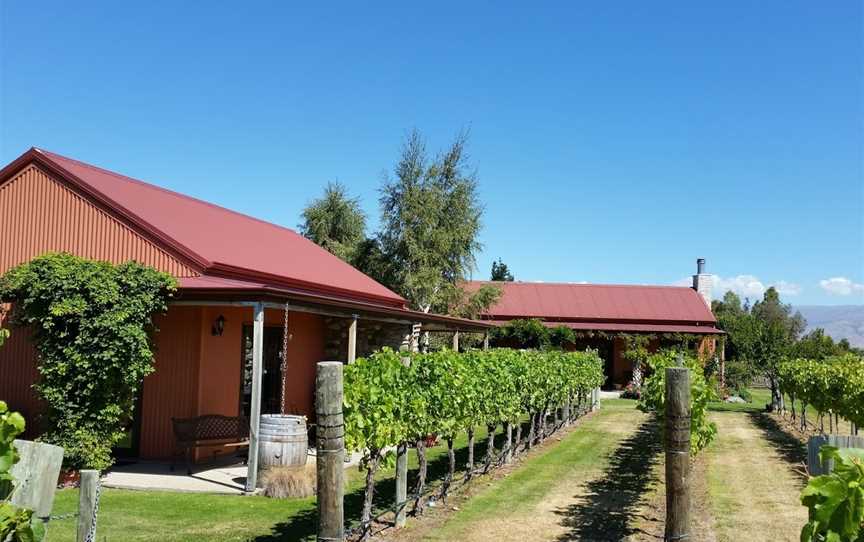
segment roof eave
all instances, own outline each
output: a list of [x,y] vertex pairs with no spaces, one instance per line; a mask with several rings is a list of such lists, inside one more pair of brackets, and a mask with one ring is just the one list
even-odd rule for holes
[[307,292],[290,291],[274,286],[260,286],[252,288],[237,287],[233,288],[181,288],[174,300],[183,302],[228,300],[288,302],[292,301],[311,303],[348,310],[353,310],[403,318],[407,321],[430,324],[440,324],[446,326],[446,330],[455,331],[481,332],[497,326],[492,322],[466,319],[442,315],[425,313],[405,308],[378,304],[361,300],[352,300]]

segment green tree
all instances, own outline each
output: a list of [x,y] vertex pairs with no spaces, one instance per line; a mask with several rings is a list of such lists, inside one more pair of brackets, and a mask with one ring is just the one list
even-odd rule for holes
[[351,198],[343,185],[333,181],[326,186],[323,196],[311,202],[302,212],[303,222],[299,227],[301,234],[343,260],[353,264],[358,257],[365,240],[366,217],[361,208],[358,198]]
[[841,344],[835,344],[833,340],[830,336],[825,334],[824,329],[818,328],[806,334],[796,343],[793,349],[793,357],[817,360],[823,360],[832,356],[839,355],[848,350],[843,348]]
[[758,338],[752,358],[756,364],[756,368],[768,378],[771,386],[772,398],[771,408],[776,411],[782,409],[782,397],[778,383],[778,366],[781,361],[792,354],[795,343],[806,326],[806,322],[800,312],[793,313],[791,305],[782,303],[778,292],[774,287],[770,287],[764,294],[762,300],[755,303],[750,311],[751,315],[757,322]]
[[449,311],[449,314],[466,318],[476,319],[487,310],[500,300],[503,292],[500,287],[493,285],[484,285],[473,292],[467,292],[464,288],[458,287],[455,290],[456,298]]
[[497,261],[493,261],[491,273],[491,281],[503,281],[505,282],[514,281],[514,276],[510,271],[507,265],[499,258]]
[[387,284],[406,298],[413,307],[424,312],[434,309],[445,311],[454,296],[453,291],[475,265],[475,252],[481,248],[477,238],[481,225],[482,208],[478,202],[476,173],[469,171],[466,150],[468,135],[463,131],[445,152],[430,160],[423,136],[416,129],[407,138],[393,176],[385,178],[380,197],[382,230],[379,234],[380,247],[388,269],[381,274]]

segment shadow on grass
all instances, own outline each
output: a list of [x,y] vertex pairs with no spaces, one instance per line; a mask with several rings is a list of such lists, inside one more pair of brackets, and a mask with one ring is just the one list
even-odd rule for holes
[[[299,511],[286,521],[276,524],[270,534],[253,538],[254,542],[281,542],[315,540],[317,531],[317,510],[313,508]],[[395,484],[393,469],[380,474],[380,479],[376,482],[373,501],[373,515],[381,515],[393,509],[395,498]],[[427,451],[427,456],[435,455],[429,461],[427,467],[427,487],[440,484],[448,470],[448,459],[446,453],[446,442]],[[344,496],[344,510],[346,529],[350,531],[358,528],[364,497],[364,487],[359,487]],[[463,471],[469,453],[466,442],[462,442],[456,449],[457,478]],[[478,438],[475,444],[475,467],[482,465],[486,450],[486,438]],[[411,494],[419,470],[415,467],[408,471],[409,489],[409,512],[412,508]],[[499,450],[505,438],[502,434],[495,434],[495,446]],[[409,457],[414,458],[416,453],[414,449],[409,449]]]
[[806,446],[795,436],[784,428],[769,414],[765,412],[752,412],[748,414],[752,421],[762,432],[765,437],[774,447],[780,454],[784,460],[792,465],[797,466],[807,461],[807,451]]
[[557,539],[561,541],[619,541],[639,531],[630,525],[632,519],[637,512],[640,500],[653,478],[653,468],[659,460],[662,449],[660,430],[656,421],[652,419],[642,423],[633,435],[621,443],[612,456],[609,465],[601,476],[587,484],[587,494],[578,496],[577,502],[555,512],[564,517],[562,523],[569,530]]

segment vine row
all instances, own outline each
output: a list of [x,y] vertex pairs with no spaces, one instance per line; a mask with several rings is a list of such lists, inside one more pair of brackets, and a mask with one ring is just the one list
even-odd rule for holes
[[[484,351],[419,353],[412,354],[385,349],[345,367],[344,384],[346,449],[363,453],[361,465],[366,471],[366,491],[361,521],[364,537],[369,534],[375,475],[380,466],[393,464],[395,449],[409,445],[417,450],[419,472],[413,494],[413,513],[423,513],[426,470],[426,447],[440,438],[447,443],[449,466],[438,498],[445,498],[454,480],[455,464],[454,439],[463,432],[468,436],[468,456],[465,468],[465,480],[500,463],[507,463],[518,453],[533,446],[551,433],[550,418],[562,426],[588,408],[588,396],[604,382],[602,361],[596,352],[524,351],[502,348]],[[488,438],[485,457],[479,462],[474,456],[474,436],[477,427],[486,427]],[[494,437],[497,426],[503,426],[506,439],[500,450],[495,450]],[[527,438],[523,439],[523,420],[529,421]]]
[[795,404],[796,399],[803,405],[800,412],[802,428],[806,428],[806,406],[811,405],[820,415],[829,414],[829,419],[840,417],[852,423],[856,427],[864,426],[864,358],[852,353],[839,356],[829,357],[824,360],[798,359],[787,360],[779,364],[778,373],[780,388],[791,400],[793,418],[797,416]]

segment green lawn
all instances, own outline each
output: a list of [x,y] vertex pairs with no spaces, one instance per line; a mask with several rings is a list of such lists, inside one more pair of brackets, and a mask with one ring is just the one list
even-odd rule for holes
[[[752,397],[751,403],[727,403],[720,401],[709,403],[709,410],[719,412],[763,412],[771,401],[771,394],[770,389],[762,388],[755,388],[750,390]],[[806,410],[808,424],[818,424],[818,413],[812,405],[808,405]],[[789,396],[785,394],[784,398],[787,411],[787,418],[791,410],[791,400]],[[799,400],[795,406],[799,417],[801,404]],[[826,432],[830,424],[825,421]],[[841,423],[845,423],[841,418]]]
[[[314,540],[317,521],[314,498],[278,500],[262,497],[181,493],[160,491],[137,491],[105,489],[101,497],[98,530],[98,541],[143,541],[254,540],[258,541],[295,540]],[[356,469],[349,469],[345,504],[347,525],[354,526],[358,521],[362,504],[362,474]],[[390,469],[379,473],[375,502],[377,513],[391,509],[394,496],[394,471]],[[432,483],[443,477],[446,467],[446,446],[437,446],[428,450],[430,479]],[[50,540],[75,540],[76,518],[52,521],[49,526]],[[73,512],[77,509],[78,490],[68,489],[57,492],[53,514],[58,515]],[[456,441],[458,467],[464,466],[467,456],[466,439],[464,435]],[[485,452],[485,430],[477,430],[475,457],[481,460]],[[416,456],[412,450],[409,454],[409,468],[416,469]],[[416,472],[409,472],[409,483],[413,482]]]
[[721,401],[713,402],[709,403],[709,410],[724,412],[756,412],[765,410],[765,406],[770,403],[771,397],[770,389],[759,388],[757,389],[751,389],[752,400],[748,403],[728,403]]

